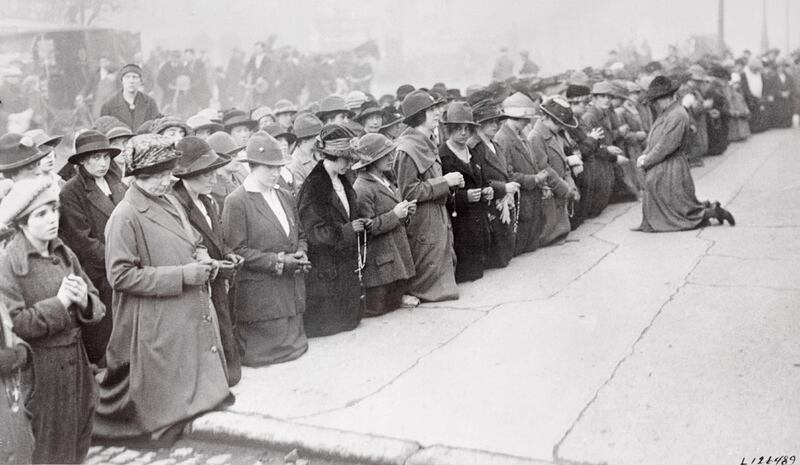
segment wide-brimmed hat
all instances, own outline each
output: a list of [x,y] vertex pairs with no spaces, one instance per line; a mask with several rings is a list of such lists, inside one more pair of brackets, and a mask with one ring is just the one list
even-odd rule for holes
[[628,93],[627,86],[624,81],[612,81],[613,92],[612,96],[623,99],[628,99]]
[[614,96],[618,91],[610,81],[600,81],[593,85],[590,93],[593,95],[603,95]]
[[122,153],[125,164],[125,176],[132,176],[153,174],[173,168],[182,154],[176,148],[172,138],[157,134],[140,134],[130,139]]
[[38,149],[32,138],[16,133],[8,133],[0,137],[0,171],[5,171],[23,167],[37,161],[46,156],[48,152],[44,152]]
[[503,119],[507,118],[499,104],[489,99],[487,99],[476,103],[473,107],[473,115],[476,123],[481,124],[488,121],[496,119]]
[[648,103],[660,98],[674,94],[680,87],[680,83],[672,80],[662,75],[657,75],[651,82],[648,88],[641,98],[642,103]]
[[229,133],[235,126],[245,126],[252,130],[258,129],[258,122],[250,118],[246,112],[237,109],[233,109],[225,113],[222,121],[224,130]]
[[503,100],[502,105],[504,113],[511,118],[528,119],[536,116],[536,110],[535,103],[526,95],[521,92],[516,92]]
[[125,126],[118,126],[109,129],[105,134],[110,143],[117,139],[125,138],[127,140],[134,136],[134,134],[129,127]]
[[358,162],[358,158],[353,147],[355,136],[347,127],[339,124],[326,124],[322,129],[315,142],[315,150],[327,156],[338,158],[345,158]]
[[172,116],[165,116],[155,121],[154,126],[152,132],[156,134],[161,134],[167,129],[172,127],[176,127],[184,130],[184,134],[188,135],[192,133],[191,129],[184,121],[179,118]]
[[385,136],[376,132],[375,134],[367,134],[358,139],[354,144],[355,152],[359,156],[359,161],[352,166],[352,170],[357,170],[365,167],[377,161],[392,152],[398,146]]
[[59,198],[57,191],[52,188],[53,178],[42,176],[36,176],[38,177],[22,179],[14,182],[10,189],[0,202],[0,225],[9,225],[32,212],[37,208],[51,202],[57,202]]
[[226,156],[220,156],[211,148],[207,142],[200,138],[195,136],[188,136],[181,139],[176,145],[176,149],[182,154],[173,172],[174,176],[180,178],[190,178],[211,172],[231,162],[231,158]]
[[266,132],[275,139],[282,138],[286,139],[289,145],[293,144],[297,140],[297,136],[290,131],[284,128],[276,123],[272,123],[261,129]]
[[447,112],[447,119],[443,122],[446,124],[450,124],[455,125],[460,124],[464,124],[472,126],[477,126],[474,120],[472,109],[468,103],[461,101],[454,101],[448,105]]
[[246,157],[241,161],[268,166],[283,166],[289,162],[284,158],[283,153],[277,140],[264,131],[258,131],[249,138],[246,148]]
[[223,130],[223,126],[221,123],[213,121],[205,115],[197,114],[192,116],[187,119],[186,123],[193,131],[206,130],[212,133]]
[[59,145],[63,139],[64,135],[49,136],[43,129],[34,129],[24,132],[22,136],[27,136],[32,138],[35,144],[40,150],[48,152],[52,151],[55,147]]
[[224,155],[232,156],[244,149],[245,147],[238,145],[231,135],[223,131],[219,131],[210,135],[206,142],[216,153]]
[[329,116],[338,113],[344,113],[348,114],[348,117],[353,117],[354,112],[347,108],[344,100],[341,96],[335,95],[331,95],[324,98],[320,103],[320,107],[316,114],[316,115],[322,122]]
[[87,130],[78,134],[75,139],[75,153],[68,158],[68,162],[72,164],[77,164],[85,157],[92,154],[102,152],[107,152],[112,159],[120,153],[120,149],[111,146],[108,138],[103,134],[94,130]]
[[382,130],[403,122],[404,117],[403,114],[393,109],[394,108],[387,107],[384,111],[382,121],[383,119],[383,123],[380,129]]
[[286,99],[281,99],[275,103],[274,108],[274,115],[278,115],[284,113],[297,113],[298,109],[297,106],[290,101]]
[[321,121],[315,116],[311,114],[300,114],[295,119],[293,126],[295,136],[299,139],[303,139],[317,136],[320,132],[323,126]]
[[569,128],[578,128],[578,123],[573,114],[570,104],[565,99],[560,96],[553,96],[546,99],[539,107],[542,111],[553,119],[559,124]]
[[368,117],[372,115],[378,114],[382,114],[382,111],[377,102],[369,100],[362,103],[358,113],[355,117],[355,120],[361,123]]
[[403,100],[401,106],[404,117],[404,122],[407,123],[413,116],[430,108],[440,103],[431,96],[428,92],[421,90],[415,90],[408,94]]

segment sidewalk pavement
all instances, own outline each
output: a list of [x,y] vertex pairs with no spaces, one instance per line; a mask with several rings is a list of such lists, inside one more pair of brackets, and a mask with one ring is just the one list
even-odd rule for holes
[[736,463],[761,456],[800,455],[800,317],[800,260],[800,155],[800,130],[770,131],[733,146],[722,156],[707,158],[705,167],[693,171],[699,199],[720,200],[736,217],[737,227],[719,226],[679,233],[651,234],[630,231],[641,219],[640,203],[615,205],[571,234],[565,243],[515,258],[507,269],[489,271],[482,280],[460,286],[461,298],[366,320],[353,332],[311,340],[308,354],[291,363],[244,371],[242,382],[233,389],[238,401],[225,411],[208,413],[192,423],[190,438],[255,443],[366,463],[411,464],[613,464]]

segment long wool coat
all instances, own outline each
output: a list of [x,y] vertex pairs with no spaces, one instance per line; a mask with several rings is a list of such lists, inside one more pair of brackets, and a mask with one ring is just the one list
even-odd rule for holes
[[457,263],[455,272],[456,282],[472,281],[481,278],[484,272],[489,245],[489,227],[486,201],[468,202],[467,197],[467,189],[482,189],[489,186],[485,179],[483,167],[484,161],[479,155],[471,154],[470,161],[466,163],[459,159],[446,143],[440,147],[440,154],[442,161],[442,170],[448,172],[458,172],[463,175],[465,184],[463,188],[457,188],[447,205],[448,211],[451,215],[454,239],[454,248],[457,258]]
[[642,155],[645,159],[644,165],[645,173],[645,188],[642,207],[643,213],[641,229],[648,232],[672,231],[698,228],[703,222],[704,207],[695,197],[695,188],[688,162],[687,154],[693,139],[690,129],[690,117],[679,102],[674,102],[658,116],[648,137],[646,149]]
[[134,99],[134,109],[131,110],[129,104],[124,98],[121,91],[120,91],[103,104],[100,113],[101,116],[114,116],[127,126],[134,132],[145,122],[157,118],[160,114],[157,104],[154,99],[140,92],[137,93]]
[[358,202],[358,216],[374,220],[370,231],[366,267],[364,273],[364,279],[366,287],[374,287],[389,284],[395,281],[409,279],[415,275],[413,260],[405,229],[406,220],[402,220],[391,210],[402,200],[396,189],[385,186],[367,173],[362,171],[358,176],[354,186]]
[[307,337],[324,336],[351,330],[358,326],[362,316],[360,297],[361,289],[356,271],[358,264],[356,234],[350,223],[358,217],[356,194],[345,176],[340,177],[351,210],[348,214],[335,191],[329,176],[321,160],[305,180],[298,196],[299,217],[308,242],[308,258],[313,266],[306,279],[308,305],[303,319]]
[[551,188],[552,196],[542,201],[543,220],[539,242],[543,246],[552,244],[566,237],[571,229],[569,218],[567,195],[571,189],[576,188],[564,152],[565,142],[562,136],[551,131],[545,124],[543,120],[538,120],[528,138],[537,167],[548,171],[547,185]]
[[534,161],[528,142],[523,136],[512,129],[508,124],[504,123],[493,139],[506,158],[510,174],[512,180],[521,183],[521,193],[519,205],[519,221],[515,244],[515,255],[536,250],[539,246],[538,240],[541,232],[542,222],[542,191],[536,180],[535,175],[540,171]]
[[[204,215],[191,199],[182,181],[178,181],[174,186],[174,193],[184,210],[191,226],[199,233],[210,258],[217,260],[223,260],[225,256],[233,251],[226,246],[223,240],[222,226],[216,202],[210,196],[204,195],[198,197],[206,209],[211,225],[206,219]],[[228,296],[228,280],[219,274],[210,284],[211,292],[211,298],[218,320],[221,342],[226,362],[227,374],[229,385],[235,385],[241,379],[241,362],[234,336],[234,326],[233,313],[230,308]]]
[[484,161],[482,165],[484,178],[493,189],[494,199],[490,202],[487,213],[489,221],[490,239],[486,265],[489,268],[503,267],[507,266],[513,256],[516,238],[514,222],[516,206],[510,207],[510,222],[504,223],[501,218],[501,209],[497,207],[503,202],[506,194],[506,183],[513,182],[507,161],[499,146],[491,141],[486,142],[476,137],[471,147],[471,152]]
[[[30,413],[26,406],[34,388],[35,378],[32,367],[33,363],[31,347],[12,331],[13,323],[8,310],[0,298],[0,353],[10,354],[11,358],[0,365],[0,437],[8,440],[0,442],[0,463],[7,464],[23,464],[32,463],[32,457],[34,446],[34,439],[31,428]],[[15,388],[19,389],[19,397],[15,400]],[[25,352],[22,356],[20,351]]]
[[[276,191],[289,223],[289,235],[285,232],[278,219],[260,192],[251,192],[241,185],[227,197],[222,219],[225,243],[246,260],[236,275],[233,290],[235,307],[237,314],[237,338],[243,346],[244,364],[255,366],[295,358],[306,351],[307,343],[301,320],[306,308],[306,285],[303,273],[295,274],[279,267],[279,252],[289,255],[299,251],[307,251],[307,244],[291,194],[283,190]],[[259,331],[266,325],[272,326],[269,331]]]
[[59,234],[65,244],[74,251],[87,274],[99,292],[100,297],[107,310],[105,317],[96,325],[85,328],[82,335],[90,361],[96,364],[105,354],[105,350],[112,331],[113,316],[112,307],[112,291],[106,277],[105,256],[105,241],[104,232],[107,221],[115,207],[122,200],[127,188],[113,170],[109,171],[105,178],[111,192],[111,197],[104,194],[83,167],[78,167],[78,174],[69,180],[60,191],[61,215],[59,229]]
[[599,140],[599,144],[594,151],[592,157],[584,157],[585,169],[585,177],[587,200],[585,213],[587,218],[595,218],[608,206],[615,183],[614,165],[616,164],[616,156],[609,153],[607,147],[614,144],[613,128],[608,113],[594,106],[590,106],[581,118],[581,126],[588,132],[597,127],[604,129],[604,136]]
[[453,247],[453,236],[452,229],[445,205],[451,191],[443,175],[441,162],[436,145],[421,132],[414,128],[408,128],[399,136],[394,169],[400,194],[404,200],[417,200],[417,211],[411,218],[406,229],[415,267],[416,275],[410,280],[410,293],[424,301],[444,301],[458,298],[458,290],[455,280],[455,267],[456,257]]
[[[33,351],[36,388],[29,406],[33,415],[32,428],[36,443],[33,455],[33,463],[81,463],[85,457],[91,442],[93,414],[96,396],[96,388],[89,362],[81,340],[81,326],[98,322],[104,307],[91,281],[81,267],[75,254],[57,238],[50,242],[50,257],[41,256],[22,233],[17,233],[0,257],[0,298],[9,310],[16,334],[31,345]],[[87,308],[83,310],[73,304],[66,309],[56,297],[63,278],[72,273],[84,279],[89,287]]]
[[[406,234],[405,225],[411,218],[400,219],[392,210],[402,199],[394,186],[388,187],[366,172],[360,172],[353,186],[358,198],[358,217],[373,219],[368,240],[366,263],[364,271],[364,282],[368,292],[372,289],[398,282],[404,282],[415,275],[413,259]],[[378,314],[381,312],[367,306],[367,315]]]
[[229,394],[216,318],[207,286],[190,286],[183,283],[183,265],[195,262],[200,240],[199,234],[181,221],[179,211],[163,197],[151,197],[133,183],[109,220],[106,231],[106,257],[108,278],[114,292],[114,328],[106,353],[107,369],[99,374],[100,398],[95,419],[95,437],[120,438],[150,434],[152,439],[159,439],[167,428],[218,406]]

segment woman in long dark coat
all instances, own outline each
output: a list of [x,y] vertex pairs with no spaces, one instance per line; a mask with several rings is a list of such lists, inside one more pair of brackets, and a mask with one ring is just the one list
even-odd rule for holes
[[250,173],[243,183],[226,198],[222,221],[227,245],[244,258],[244,264],[236,274],[233,299],[237,318],[235,333],[243,364],[247,366],[260,366],[294,360],[306,352],[308,346],[303,321],[303,314],[306,308],[306,292],[304,272],[308,270],[307,245],[291,193],[278,187],[282,167],[287,163],[276,140],[264,132],[259,131],[251,137],[246,150],[246,161],[250,167]]
[[57,195],[50,189],[52,180],[37,178],[17,181],[0,205],[0,210],[11,219],[17,231],[0,258],[0,298],[9,311],[17,335],[30,344],[33,350],[33,364],[36,380],[36,390],[29,405],[32,415],[32,429],[36,441],[33,456],[33,463],[82,463],[90,447],[96,390],[94,378],[81,337],[81,326],[97,323],[104,315],[105,309],[91,281],[82,268],[75,254],[57,237],[59,217]]
[[715,218],[721,223],[728,221],[731,225],[735,224],[733,216],[720,206],[719,202],[703,203],[697,200],[688,160],[688,149],[693,139],[690,129],[690,118],[687,112],[674,96],[679,86],[663,76],[657,76],[651,83],[643,98],[647,101],[652,102],[658,115],[649,135],[645,151],[639,159],[638,166],[645,170],[645,187],[642,207],[643,211],[643,219],[639,229],[646,232],[660,232],[692,229],[707,225],[709,218]]
[[568,102],[559,97],[552,97],[540,106],[544,114],[536,123],[528,138],[537,168],[548,173],[547,186],[549,191],[542,202],[543,220],[539,242],[541,246],[551,245],[565,238],[571,229],[569,218],[570,204],[576,203],[580,198],[578,189],[574,182],[566,158],[565,150],[566,144],[562,131],[566,127],[574,129],[578,126]]
[[455,256],[452,231],[445,204],[452,188],[463,184],[463,176],[459,173],[443,173],[438,150],[432,139],[439,124],[440,110],[437,102],[425,91],[413,91],[405,97],[402,104],[405,123],[409,126],[398,139],[398,146],[394,169],[402,199],[417,201],[417,212],[412,217],[407,228],[409,242],[414,260],[416,275],[410,280],[410,293],[423,301],[445,301],[459,298],[455,278]]
[[455,277],[457,283],[476,280],[483,276],[489,245],[489,230],[487,208],[493,197],[494,192],[483,175],[485,161],[471,153],[467,143],[474,134],[476,125],[471,109],[466,102],[454,102],[448,107],[446,126],[446,131],[449,136],[447,140],[440,148],[443,172],[460,172],[464,178],[464,186],[455,189],[447,206],[453,228],[454,248],[457,258]]
[[308,337],[326,336],[356,328],[362,318],[361,287],[356,270],[359,266],[359,235],[363,239],[368,221],[358,218],[356,195],[346,175],[356,158],[351,146],[352,134],[348,129],[336,124],[329,124],[322,128],[316,148],[322,158],[314,168],[304,182],[298,195],[299,217],[308,242],[308,255],[312,268],[307,277],[307,308],[304,317],[305,330]]
[[103,359],[113,326],[112,309],[112,289],[106,277],[104,232],[107,221],[116,205],[121,201],[127,188],[122,182],[115,170],[110,169],[115,156],[119,154],[120,150],[112,147],[106,137],[97,131],[89,130],[78,135],[75,142],[76,153],[68,158],[69,162],[77,166],[77,175],[71,178],[60,192],[61,211],[60,236],[66,245],[74,251],[87,274],[98,291],[101,299],[107,309],[105,317],[98,324],[85,328],[82,335],[90,362],[97,364]]
[[171,193],[172,171],[180,155],[171,139],[161,135],[143,134],[131,139],[123,152],[126,173],[134,177],[124,198],[112,213],[106,228],[106,253],[107,275],[113,290],[114,328],[106,353],[106,369],[99,373],[100,395],[94,422],[94,436],[101,441],[143,444],[148,447],[169,446],[194,416],[221,406],[229,395],[216,313],[211,302],[208,285],[217,267],[204,248],[200,234],[192,228],[179,202]]
[[496,103],[486,100],[474,105],[474,115],[478,125],[475,135],[470,144],[470,151],[477,157],[484,160],[483,167],[484,177],[493,190],[493,199],[489,204],[488,214],[490,237],[486,264],[487,268],[501,268],[507,266],[514,254],[516,235],[518,206],[517,201],[520,190],[520,182],[512,180],[522,178],[519,174],[512,178],[506,157],[499,146],[491,140],[497,133],[506,117]]
[[211,299],[218,318],[222,347],[226,362],[228,385],[235,386],[241,378],[241,360],[234,336],[234,326],[233,313],[230,308],[227,289],[236,269],[243,261],[242,257],[234,253],[223,241],[222,228],[218,206],[211,196],[212,189],[216,183],[217,169],[231,162],[231,158],[221,157],[214,152],[207,143],[198,137],[189,136],[182,139],[175,147],[182,153],[173,175],[179,179],[173,187],[173,193],[184,209],[189,222],[195,230],[199,232],[210,258],[224,264],[211,284]]
[[528,141],[523,133],[523,129],[529,122],[535,111],[534,102],[519,92],[504,100],[503,105],[505,114],[508,118],[504,121],[493,140],[497,146],[507,159],[511,179],[521,185],[518,219],[518,225],[514,250],[515,255],[536,250],[539,246],[538,240],[540,235],[542,223],[542,189],[549,175],[544,171],[540,171],[536,166]]
[[405,295],[408,290],[408,279],[414,276],[415,272],[413,260],[405,228],[411,214],[416,211],[416,203],[404,200],[400,197],[396,187],[390,179],[391,174],[392,158],[396,145],[380,134],[367,134],[359,139],[357,149],[360,161],[353,166],[353,170],[358,170],[358,176],[353,186],[358,198],[358,216],[373,220],[368,237],[368,249],[363,276],[366,289],[365,316],[376,316],[390,312],[402,306],[413,307],[419,304],[419,299],[410,295]]

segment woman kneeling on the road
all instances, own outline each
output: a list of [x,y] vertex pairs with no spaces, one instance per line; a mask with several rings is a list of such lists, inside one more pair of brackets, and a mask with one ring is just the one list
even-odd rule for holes
[[404,295],[408,290],[408,279],[414,276],[415,272],[413,260],[405,229],[411,214],[416,211],[416,201],[402,200],[395,185],[390,181],[387,175],[391,170],[396,145],[380,134],[367,134],[359,139],[356,150],[361,159],[352,168],[359,171],[354,187],[358,200],[358,216],[373,220],[369,233],[369,247],[363,272],[366,291],[365,316],[376,316],[392,311],[402,306],[413,307],[419,304],[419,299],[410,295]]
[[645,170],[645,187],[642,207],[643,211],[643,218],[638,230],[649,232],[662,232],[692,229],[708,225],[708,220],[713,217],[721,224],[726,220],[732,226],[736,223],[731,213],[721,207],[719,202],[701,202],[696,198],[694,182],[691,175],[687,152],[687,147],[692,142],[689,115],[675,96],[680,85],[663,76],[657,76],[651,83],[643,98],[643,102],[652,104],[658,116],[647,139],[646,149],[638,160],[637,165]]

